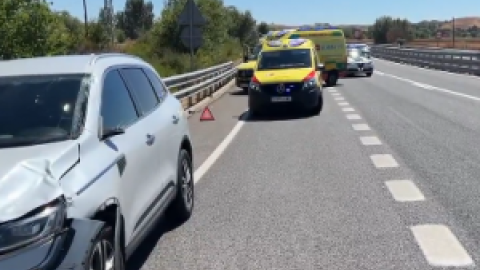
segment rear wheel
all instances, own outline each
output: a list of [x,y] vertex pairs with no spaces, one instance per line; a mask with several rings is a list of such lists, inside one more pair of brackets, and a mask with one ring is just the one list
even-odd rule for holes
[[367,73],[366,74],[367,77],[370,77],[374,74],[371,72]]
[[335,86],[337,84],[338,78],[338,73],[335,71],[333,71],[328,73],[327,82],[327,86],[330,87]]

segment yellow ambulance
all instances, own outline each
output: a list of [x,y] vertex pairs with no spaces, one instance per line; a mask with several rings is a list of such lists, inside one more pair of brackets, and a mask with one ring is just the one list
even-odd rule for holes
[[347,49],[346,40],[343,32],[339,27],[325,26],[303,26],[294,31],[290,31],[281,37],[281,39],[310,39],[315,43],[317,52],[320,60],[325,66],[325,71],[323,74],[323,80],[326,82],[327,86],[332,86],[336,85],[339,78],[345,76],[347,65]]
[[249,112],[253,115],[261,115],[273,111],[277,108],[284,109],[298,109],[310,112],[314,114],[319,114],[323,106],[322,89],[323,82],[321,76],[324,66],[319,62],[314,43],[310,40],[306,39],[293,39],[291,40],[281,39],[264,43],[254,70],[254,75],[250,83],[248,97]]

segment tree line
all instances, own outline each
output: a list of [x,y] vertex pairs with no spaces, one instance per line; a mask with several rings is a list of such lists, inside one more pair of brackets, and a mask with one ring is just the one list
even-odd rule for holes
[[[76,18],[67,11],[54,11],[51,2],[44,0],[0,0],[0,32],[3,36],[0,40],[0,58],[5,60],[15,58],[99,52],[123,52],[136,55],[151,63],[164,77],[190,71],[189,56],[188,50],[180,41],[180,29],[177,23],[177,19],[187,0],[168,0],[160,14],[153,14],[154,7],[152,1],[138,0],[127,0],[123,9],[114,15],[104,8],[98,11],[96,18]],[[225,6],[222,0],[197,0],[196,2],[207,22],[203,29],[204,42],[195,55],[196,68],[201,68],[232,60],[240,59],[245,46],[252,46],[258,41],[259,35],[265,31],[263,23],[257,24],[250,11],[240,11],[235,6]]]
[[[418,23],[412,23],[406,19],[396,18],[389,16],[383,16],[376,19],[373,25],[369,26],[368,29],[361,29],[357,27],[344,27],[345,36],[349,39],[372,39],[377,44],[393,43],[418,39],[435,39],[439,35],[442,37],[450,37],[453,35],[460,38],[480,38],[480,28],[476,26],[472,26],[467,29],[456,28],[454,34],[452,29],[445,29],[440,26],[446,22],[434,21],[422,21]],[[360,31],[360,36],[354,36],[355,31]]]

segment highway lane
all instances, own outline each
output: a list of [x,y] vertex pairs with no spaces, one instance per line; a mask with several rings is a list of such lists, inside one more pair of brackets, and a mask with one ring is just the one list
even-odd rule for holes
[[[195,213],[190,221],[177,228],[161,223],[159,228],[139,250],[127,270],[191,269],[435,269],[441,266],[476,270],[474,263],[479,261],[480,202],[477,198],[480,191],[480,153],[478,149],[480,122],[477,117],[479,101],[426,87],[432,85],[442,87],[453,80],[427,70],[435,78],[410,76],[410,68],[377,61],[379,73],[370,78],[343,79],[338,86],[325,91],[325,109],[320,116],[301,118],[252,119],[242,111],[247,107],[246,98],[233,89],[211,107],[217,121],[200,123],[195,115],[190,120],[197,154],[196,169],[237,124],[239,115],[244,124],[225,151],[196,186],[197,197]],[[475,93],[469,82],[455,90],[470,95]],[[414,84],[418,79],[423,85]]]
[[[372,131],[354,130],[355,120],[349,120],[336,99],[342,98],[340,93],[325,93],[326,102],[324,110],[320,116],[296,119],[277,119],[260,121],[244,116],[245,125],[220,158],[197,185],[196,211],[191,220],[182,226],[163,235],[158,241],[141,269],[380,269],[429,269],[429,265],[421,253],[409,229],[411,225],[410,213],[395,201],[384,183],[384,176],[389,176],[388,180],[395,180],[397,168],[389,164],[388,153],[380,146],[364,146],[360,137],[371,135]],[[376,149],[380,155],[372,162],[371,151]],[[246,105],[245,97],[237,96],[235,101]],[[232,102],[231,95],[217,102]],[[223,111],[233,116],[237,112]]]

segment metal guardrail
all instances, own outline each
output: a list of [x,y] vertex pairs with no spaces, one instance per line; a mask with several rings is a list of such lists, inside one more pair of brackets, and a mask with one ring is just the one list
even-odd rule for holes
[[371,45],[371,52],[373,57],[379,58],[399,63],[407,64],[421,67],[441,70],[451,72],[469,74],[480,76],[480,51],[468,50],[447,49],[435,48],[423,48],[401,47],[389,45]]
[[202,100],[206,97],[210,96],[215,92],[232,80],[235,76],[237,68],[235,62],[229,62],[222,64],[194,72],[177,75],[162,79],[169,89],[182,103],[185,109],[189,108]]

